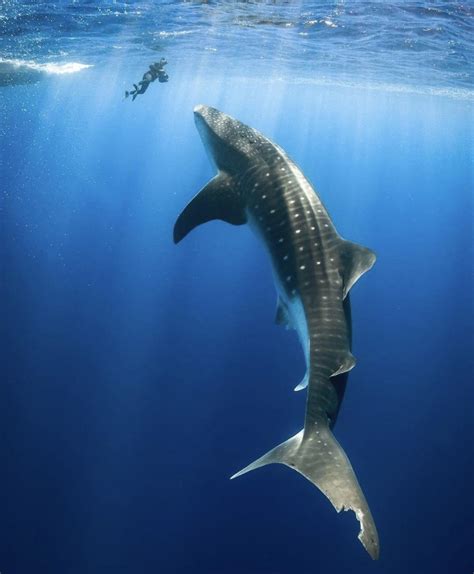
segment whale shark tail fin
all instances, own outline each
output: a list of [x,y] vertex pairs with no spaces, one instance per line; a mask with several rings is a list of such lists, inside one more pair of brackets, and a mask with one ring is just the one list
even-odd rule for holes
[[317,487],[330,501],[338,513],[342,510],[353,510],[360,524],[359,539],[367,551],[374,560],[379,557],[379,545],[377,531],[369,508],[358,482],[349,460],[344,451],[326,424],[313,425],[310,432],[303,430],[285,442],[279,445],[231,477],[233,479],[260,467],[274,463],[284,464],[300,473]]

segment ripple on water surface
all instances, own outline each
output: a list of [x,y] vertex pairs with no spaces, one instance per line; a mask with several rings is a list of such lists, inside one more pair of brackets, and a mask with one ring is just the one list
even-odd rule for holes
[[401,85],[461,93],[473,88],[472,62],[474,57],[474,8],[471,4],[456,2],[370,2],[277,2],[181,2],[87,3],[58,4],[48,3],[4,3],[0,16],[0,50],[4,58],[44,64],[79,62],[96,65],[112,54],[126,59],[153,57],[158,53],[164,53],[176,63],[194,61],[208,69],[210,60],[215,71],[224,66],[228,73],[264,73],[270,77],[278,76],[297,81],[327,81],[371,83],[382,85]]

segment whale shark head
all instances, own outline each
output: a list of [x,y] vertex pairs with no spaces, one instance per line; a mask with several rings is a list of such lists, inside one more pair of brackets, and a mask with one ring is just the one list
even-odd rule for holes
[[194,109],[195,124],[211,160],[219,170],[231,174],[239,173],[248,166],[255,154],[255,146],[262,137],[253,129],[214,108],[198,104]]
[[192,229],[201,224],[215,219],[219,219],[235,225],[241,225],[247,222],[245,206],[240,189],[241,175],[246,173],[257,153],[252,147],[257,142],[259,136],[258,132],[214,108],[198,104],[194,109],[195,123],[211,162],[215,164],[219,172],[191,201],[179,216],[176,222],[173,235],[175,243],[181,241]]

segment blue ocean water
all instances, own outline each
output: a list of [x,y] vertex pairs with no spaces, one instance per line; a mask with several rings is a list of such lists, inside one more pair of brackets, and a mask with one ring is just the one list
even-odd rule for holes
[[[47,573],[280,574],[344,573],[431,574],[473,571],[473,272],[473,2],[338,2],[0,2],[0,481],[0,573],[5,574]],[[355,368],[351,373],[335,433],[351,459],[379,529],[381,557],[373,563],[357,540],[358,524],[352,512],[337,514],[325,497],[299,475],[281,466],[269,466],[231,482],[228,477],[270,448],[302,429],[305,397],[292,391],[304,374],[304,359],[295,333],[274,325],[276,299],[268,256],[248,228],[214,222],[203,225],[176,247],[171,239],[174,221],[186,203],[215,174],[195,129],[192,110],[198,102],[214,106],[256,128],[283,147],[315,185],[341,235],[374,249],[379,260],[352,291]],[[155,84],[133,102],[122,96],[154,60],[168,58],[169,83]]]

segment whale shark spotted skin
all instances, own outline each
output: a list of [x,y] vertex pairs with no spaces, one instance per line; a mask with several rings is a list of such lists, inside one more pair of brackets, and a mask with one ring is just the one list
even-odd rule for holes
[[271,258],[278,296],[276,322],[296,329],[303,349],[308,373],[295,390],[308,389],[304,427],[299,433],[276,447],[236,474],[232,478],[271,463],[281,463],[299,472],[320,489],[338,510],[353,510],[360,523],[359,539],[374,560],[380,555],[377,531],[369,508],[348,458],[332,433],[342,400],[349,371],[356,365],[351,350],[351,324],[349,291],[362,274],[371,268],[375,261],[375,255],[371,250],[345,240],[338,234],[319,197],[301,171],[282,149],[254,129],[211,107],[197,106],[194,111],[196,126],[218,173],[191,201],[177,219],[174,230],[174,240],[177,244],[195,227],[207,221],[218,219],[237,225],[248,223],[262,240]]

